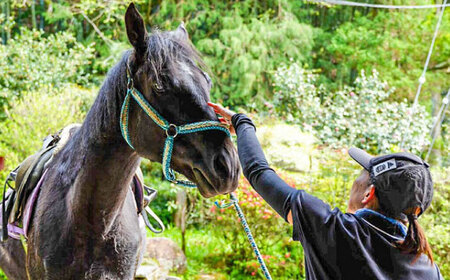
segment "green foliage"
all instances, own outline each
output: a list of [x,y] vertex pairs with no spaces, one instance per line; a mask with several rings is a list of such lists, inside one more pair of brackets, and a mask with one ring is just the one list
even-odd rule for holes
[[434,193],[432,205],[420,221],[420,225],[424,228],[427,238],[432,250],[434,259],[438,265],[445,279],[450,278],[450,225],[448,222],[450,218],[450,167],[445,168],[438,168],[432,169],[432,173],[434,185]]
[[[250,108],[261,108],[264,100],[271,96],[271,71],[290,57],[306,63],[314,69],[320,69],[318,80],[328,88],[337,90],[353,82],[360,71],[364,70],[369,73],[375,67],[391,85],[400,90],[389,98],[399,101],[406,97],[412,99],[426,56],[437,18],[435,10],[383,10],[310,3],[306,1],[276,0],[214,1],[210,0],[178,1],[173,0],[161,1],[137,0],[137,4],[149,30],[156,28],[173,29],[182,21],[186,23],[192,42],[205,54],[209,66],[218,77],[212,96],[230,105],[244,105]],[[20,26],[34,27],[36,20],[46,33],[51,34],[61,31],[67,31],[85,45],[95,43],[96,57],[91,66],[100,73],[105,73],[129,45],[126,38],[123,17],[128,2],[83,0],[79,1],[47,1],[40,5],[31,1],[10,0],[2,7],[4,14],[0,19],[3,29],[3,40],[9,42],[8,37],[21,32]],[[450,17],[445,13],[435,46],[422,96],[424,101],[434,92],[442,90],[448,77],[450,45]],[[416,0],[416,5],[435,4],[429,0]],[[395,0],[395,4],[411,4],[408,0]]]
[[[378,12],[375,16],[366,16],[356,13],[354,19],[341,25],[331,33],[322,33],[316,42],[321,45],[316,66],[324,71],[321,82],[328,81],[329,85],[335,89],[344,87],[344,85],[352,83],[358,73],[362,70],[369,72],[376,68],[390,84],[399,90],[392,98],[396,100],[401,100],[406,97],[413,98],[422,70],[433,34],[436,19],[434,11],[425,12],[413,11],[396,16],[392,12]],[[424,92],[442,91],[442,82],[449,75],[444,72],[436,71],[436,65],[448,65],[448,58],[441,55],[450,51],[448,43],[448,34],[445,28],[450,26],[449,17],[443,21],[440,31],[447,35],[438,37],[434,51],[431,69],[426,76],[427,82],[424,86]]]
[[[0,77],[0,106],[13,101],[15,97],[20,96],[23,92],[36,90],[42,87],[52,87],[56,89],[60,88],[68,82],[80,84],[86,84],[90,82],[91,76],[89,65],[93,55],[93,50],[91,46],[86,47],[76,41],[75,37],[69,33],[65,32],[54,34],[44,37],[44,33],[39,31],[30,31],[23,28],[16,38],[8,42],[8,45],[0,45],[0,71],[2,74]],[[4,112],[0,110],[0,117],[4,117]]]
[[58,90],[50,88],[43,88],[38,91],[25,94],[21,100],[13,104],[11,109],[7,110],[7,119],[0,123],[0,155],[5,156],[5,169],[0,172],[0,182],[4,182],[7,173],[13,169],[22,161],[27,157],[38,151],[42,145],[42,141],[47,135],[52,134],[72,123],[78,123],[82,121],[87,110],[93,99],[93,91],[91,91],[73,86],[69,86],[64,88],[62,92]]
[[310,133],[301,132],[298,126],[292,125],[277,121],[273,123],[266,119],[265,120],[264,125],[257,128],[257,135],[263,149],[270,164],[283,169],[283,170],[295,172],[309,172],[318,168],[317,163],[310,160],[317,154],[316,147],[317,139]]
[[394,90],[388,88],[387,83],[380,80],[378,72],[374,71],[369,77],[362,71],[360,76],[356,78],[354,87],[345,87],[342,91],[328,92],[322,87],[315,87],[316,75],[302,69],[295,63],[288,67],[281,67],[274,75],[277,93],[274,99],[274,104],[276,112],[290,121],[301,125],[306,129],[312,130],[321,142],[335,148],[342,147],[357,146],[376,153],[397,150],[405,138],[404,148],[418,154],[429,142],[428,135],[431,124],[431,118],[427,113],[424,107],[419,105],[415,109],[415,113],[411,116],[412,109],[406,101],[400,102],[392,102],[387,100]]
[[270,92],[271,78],[270,73],[276,69],[279,64],[288,62],[290,57],[303,62],[308,61],[308,56],[312,46],[312,30],[309,26],[299,23],[290,16],[277,20],[271,20],[267,14],[260,18],[254,19],[249,23],[245,23],[240,16],[233,16],[222,18],[223,28],[216,38],[205,38],[198,41],[196,45],[201,52],[207,55],[206,60],[211,67],[212,72],[216,74],[220,82],[215,88],[212,95],[215,99],[222,99],[227,104],[243,104],[250,100],[254,100],[246,104],[255,106],[271,96]]

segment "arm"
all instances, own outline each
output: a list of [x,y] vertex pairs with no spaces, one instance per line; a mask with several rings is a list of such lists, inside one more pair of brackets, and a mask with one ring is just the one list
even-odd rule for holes
[[266,159],[255,133],[256,130],[254,125],[248,117],[242,114],[234,114],[232,118],[232,123],[237,135],[237,143],[239,156],[243,170],[245,176],[253,187],[274,210],[287,221],[292,224],[291,205],[290,206],[291,196],[298,191],[286,184],[270,167]]
[[288,185],[271,169],[265,157],[255,133],[256,129],[252,121],[246,116],[242,114],[237,114],[216,104],[208,103],[216,112],[224,117],[218,119],[224,123],[232,122],[233,126],[229,129],[237,134],[237,144],[240,161],[243,169],[244,175],[248,180],[252,186],[275,211],[292,225],[292,218],[290,201],[292,195],[298,191]]

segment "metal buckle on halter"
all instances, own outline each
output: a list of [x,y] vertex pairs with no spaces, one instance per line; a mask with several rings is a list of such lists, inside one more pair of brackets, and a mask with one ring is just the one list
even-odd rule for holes
[[134,87],[134,83],[131,75],[131,70],[127,60],[126,67],[126,72],[128,81],[127,82],[127,89],[132,89]]
[[134,83],[132,78],[130,77],[128,77],[127,86],[128,91],[129,89],[133,89],[134,87]]
[[[178,134],[178,129],[176,125],[174,124],[170,124],[168,128],[165,130],[167,137],[170,137],[175,138]],[[169,132],[170,130],[174,131],[174,133],[172,136],[170,132]]]

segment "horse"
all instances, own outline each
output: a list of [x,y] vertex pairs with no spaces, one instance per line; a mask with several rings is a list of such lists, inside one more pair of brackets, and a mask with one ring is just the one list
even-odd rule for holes
[[[199,54],[192,45],[183,23],[175,30],[163,32],[155,29],[147,33],[143,19],[132,2],[125,13],[126,34],[133,48],[125,53],[119,63],[110,70],[100,90],[81,127],[55,156],[46,170],[28,236],[26,254],[20,241],[9,239],[0,247],[0,265],[9,279],[133,279],[144,252],[145,232],[140,225],[133,194],[129,186],[142,157],[158,162],[162,162],[164,141],[168,135],[142,111],[136,102],[129,102],[128,137],[133,146],[128,145],[121,133],[120,122],[121,107],[126,96],[128,83],[127,70],[132,79],[134,86],[160,115],[172,124],[176,125],[204,121],[218,121],[217,116],[207,104],[212,83],[210,78],[202,69],[204,65]],[[171,167],[196,184],[201,195],[207,197],[233,192],[237,187],[240,170],[236,149],[227,134],[219,130],[208,130],[177,136],[173,148]]]

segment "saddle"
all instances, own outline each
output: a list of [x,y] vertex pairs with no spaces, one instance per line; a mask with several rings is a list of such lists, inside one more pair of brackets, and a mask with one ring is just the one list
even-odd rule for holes
[[[3,191],[3,200],[1,204],[1,208],[0,217],[2,229],[1,234],[2,241],[5,241],[9,236],[16,239],[20,239],[22,235],[27,239],[28,230],[31,223],[31,219],[34,207],[39,194],[39,190],[46,173],[47,167],[54,157],[64,146],[71,137],[77,132],[81,125],[79,124],[72,124],[52,135],[47,136],[44,140],[42,148],[35,154],[28,157],[16,168],[7,177]],[[141,169],[138,168],[130,185],[130,189],[134,194],[136,205],[137,213],[142,215],[146,226],[155,233],[161,233],[164,229],[164,225],[158,217],[149,207],[150,202],[156,197],[157,191],[146,186],[143,182],[143,175]],[[158,223],[160,229],[158,230],[153,227],[148,218],[149,213]],[[10,184],[14,181],[14,187]]]

